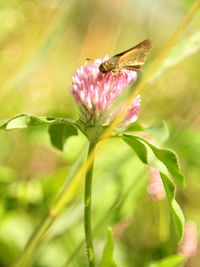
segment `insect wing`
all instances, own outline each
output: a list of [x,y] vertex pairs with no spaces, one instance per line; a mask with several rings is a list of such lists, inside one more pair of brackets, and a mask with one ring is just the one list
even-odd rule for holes
[[145,62],[147,54],[149,53],[152,47],[151,42],[148,40],[146,40],[128,50],[114,56],[114,58],[117,57],[118,59],[117,61],[118,69],[127,69],[138,70],[142,67]]

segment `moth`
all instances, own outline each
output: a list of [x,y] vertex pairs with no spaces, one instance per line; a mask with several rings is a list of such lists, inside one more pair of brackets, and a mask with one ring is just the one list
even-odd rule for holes
[[124,69],[135,71],[140,71],[142,66],[144,65],[146,58],[152,47],[151,42],[148,40],[144,40],[144,41],[133,47],[125,51],[114,56],[100,64],[99,68],[100,72],[104,73],[113,72],[119,72]]

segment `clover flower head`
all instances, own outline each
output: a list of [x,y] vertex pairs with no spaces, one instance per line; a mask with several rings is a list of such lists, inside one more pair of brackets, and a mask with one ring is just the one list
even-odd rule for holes
[[[129,86],[135,81],[137,76],[136,72],[128,70],[123,70],[123,72],[119,72],[113,73],[110,72],[106,73],[101,73],[99,70],[99,65],[104,61],[108,59],[108,55],[102,60],[97,58],[92,64],[88,65],[87,63],[79,68],[77,70],[73,77],[73,81],[70,90],[79,108],[79,120],[86,124],[94,125],[97,124],[101,125],[108,124],[113,120],[113,116],[117,116],[117,110],[116,112],[112,110],[115,101],[125,90]],[[135,121],[136,121],[140,106],[140,97],[138,96],[133,102],[129,109],[127,114],[123,121],[123,125],[127,125]]]

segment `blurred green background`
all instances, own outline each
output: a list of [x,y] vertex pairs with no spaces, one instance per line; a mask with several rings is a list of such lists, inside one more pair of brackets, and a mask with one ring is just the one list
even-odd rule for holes
[[[77,109],[69,90],[73,73],[88,58],[104,57],[105,54],[113,55],[129,48],[147,38],[153,42],[153,50],[146,63],[147,68],[172,35],[194,2],[190,0],[94,0],[41,0],[0,0],[0,78],[1,82],[0,101],[1,108],[0,119],[4,120],[21,113],[28,113],[38,116],[45,116],[77,118]],[[147,266],[151,262],[167,256],[174,252],[171,244],[169,230],[169,212],[166,201],[154,202],[147,192],[148,170],[122,141],[111,140],[104,145],[96,158],[93,194],[93,224],[100,226],[94,231],[97,259],[101,255],[106,236],[106,226],[112,226],[115,240],[115,258],[120,266]],[[70,168],[80,153],[85,147],[86,140],[81,133],[76,137],[71,137],[66,143],[64,152],[57,151],[50,143],[46,127],[32,127],[32,128],[7,132],[0,131],[0,194],[0,266],[7,266],[16,259],[24,247],[31,234],[47,213],[70,172]],[[200,106],[199,73],[200,65],[199,44],[198,39],[192,44],[188,41],[199,32],[200,18],[199,11],[188,25],[175,49],[172,53],[167,70],[163,71],[148,84],[142,94],[142,106],[138,121],[148,125],[155,125],[165,119],[170,129],[170,136],[165,146],[173,149],[178,153],[187,184],[185,190],[177,192],[177,199],[185,214],[187,220],[193,220],[200,226],[200,216],[199,212],[200,200],[199,170],[200,164]],[[84,248],[73,257],[74,252],[84,238],[83,225],[83,189],[82,184],[69,207],[56,221],[46,236],[45,241],[35,255],[33,266],[41,267],[78,266],[86,266],[86,257]],[[185,266],[198,267],[200,260],[200,252],[190,259]],[[117,201],[121,201],[118,206],[110,211],[110,207]],[[143,72],[139,73],[138,82],[143,78],[145,67]]]

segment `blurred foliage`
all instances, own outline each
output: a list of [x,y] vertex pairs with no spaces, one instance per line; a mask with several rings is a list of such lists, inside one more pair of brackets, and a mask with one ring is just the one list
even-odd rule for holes
[[113,259],[113,253],[114,245],[111,229],[108,229],[107,240],[104,250],[102,258],[100,265],[100,267],[105,267],[109,266],[111,267],[115,267],[117,266]]
[[[0,119],[4,120],[21,113],[28,113],[34,116],[41,116],[77,118],[77,110],[69,89],[74,71],[88,58],[102,57],[106,54],[113,55],[130,47],[147,38],[151,39],[154,48],[146,64],[148,67],[179,24],[195,0],[167,0],[163,1],[155,0],[109,0],[69,0],[42,0],[0,0],[0,69],[1,89],[0,100],[1,108]],[[145,267],[177,252],[171,246],[169,214],[166,199],[159,202],[153,202],[147,191],[148,172],[131,151],[129,147],[120,140],[110,140],[103,146],[96,159],[93,195],[93,217],[95,244],[97,255],[102,255],[106,237],[106,227],[112,225],[115,244],[114,258],[119,266]],[[16,259],[23,249],[31,235],[49,210],[70,173],[76,159],[80,155],[86,141],[84,136],[80,133],[76,136],[70,137],[64,147],[64,153],[51,146],[46,125],[40,126],[8,132],[0,131],[0,193],[0,266],[7,266]],[[170,53],[171,63],[160,70],[160,75],[149,84],[142,93],[142,109],[138,120],[148,126],[156,125],[165,119],[170,127],[170,135],[165,146],[174,149],[179,156],[181,165],[186,177],[186,188],[177,192],[178,202],[183,209],[187,219],[194,220],[200,226],[200,217],[198,211],[200,203],[199,169],[200,145],[200,119],[199,104],[200,94],[199,85],[200,81],[199,70],[200,66],[199,55],[199,39],[193,43],[195,37],[199,35],[200,13],[198,12],[183,34],[182,39]],[[46,236],[44,243],[36,254],[33,265],[37,267],[74,266],[86,266],[85,251],[80,247],[83,240],[83,185],[81,185],[69,207],[55,222]],[[200,252],[184,265],[190,267],[198,267],[200,260]],[[143,78],[143,73],[139,73],[138,81]],[[81,250],[74,254],[79,245]]]

